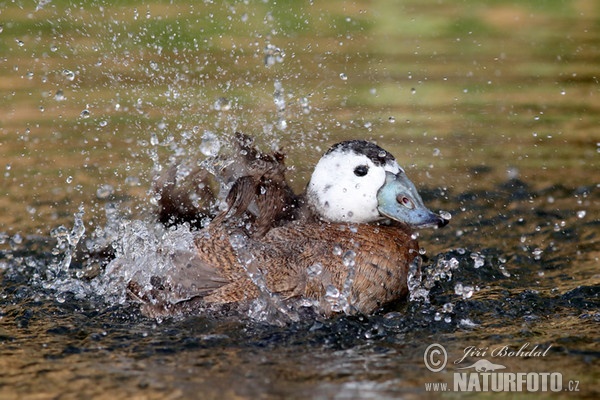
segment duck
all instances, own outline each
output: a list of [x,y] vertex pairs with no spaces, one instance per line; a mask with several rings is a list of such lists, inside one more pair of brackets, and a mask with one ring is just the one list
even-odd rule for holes
[[[329,316],[338,313],[367,315],[394,301],[405,298],[408,293],[407,280],[410,265],[419,261],[419,246],[413,230],[430,227],[441,228],[450,222],[426,207],[415,186],[391,153],[372,142],[358,139],[339,142],[330,147],[317,162],[304,192],[296,195],[286,182],[284,156],[278,153],[270,155],[256,151],[246,136],[241,135],[237,138],[244,157],[238,172],[227,175],[233,182],[226,196],[226,206],[194,233],[193,248],[174,252],[170,268],[159,276],[151,276],[149,281],[133,276],[127,287],[130,297],[141,304],[142,314],[156,318],[197,313],[208,307],[247,304],[267,295],[289,308],[308,307],[320,315]],[[163,189],[164,203],[169,209],[161,211],[164,218],[173,208],[167,204],[177,197]],[[168,221],[183,221],[183,214],[179,214]]]
[[[262,153],[256,148],[253,137],[237,132],[233,139],[234,148],[232,152],[208,158],[199,163],[180,162],[174,164],[154,180],[154,190],[158,203],[157,220],[167,227],[171,227],[187,224],[196,229],[202,229],[208,221],[218,222],[227,217],[236,218],[245,213],[246,218],[254,219],[251,223],[255,236],[261,236],[275,223],[292,220],[299,199],[287,183],[285,176],[285,154],[276,150],[273,154]],[[221,213],[224,203],[228,213]],[[252,218],[260,215],[260,221]]]

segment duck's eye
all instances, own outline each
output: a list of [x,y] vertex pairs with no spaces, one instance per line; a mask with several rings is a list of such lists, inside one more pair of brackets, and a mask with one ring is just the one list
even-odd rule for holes
[[364,165],[358,165],[354,170],[354,174],[359,177],[361,177],[367,175],[369,168],[368,166]]
[[414,204],[412,200],[411,199],[407,197],[402,195],[398,195],[396,200],[397,200],[398,203],[409,209],[413,209],[414,208]]

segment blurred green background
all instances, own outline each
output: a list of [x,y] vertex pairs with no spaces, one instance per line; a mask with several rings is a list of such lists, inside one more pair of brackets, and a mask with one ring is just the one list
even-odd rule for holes
[[291,181],[301,191],[314,163],[331,143],[345,138],[370,138],[394,153],[418,186],[467,189],[516,175],[540,184],[558,183],[585,184],[598,180],[599,124],[600,5],[593,1],[272,1],[187,2],[171,1],[0,1],[0,231],[46,234],[51,228],[69,221],[79,205],[84,204],[90,225],[103,218],[104,191],[122,200],[131,199],[132,212],[149,213],[147,194],[154,172],[178,157],[204,157],[198,150],[206,131],[214,132],[224,146],[235,130],[255,135],[263,148],[283,148],[288,154]]

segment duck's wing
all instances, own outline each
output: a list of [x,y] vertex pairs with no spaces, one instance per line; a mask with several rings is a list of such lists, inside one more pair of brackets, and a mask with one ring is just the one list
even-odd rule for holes
[[216,215],[216,195],[219,185],[214,176],[201,166],[184,163],[180,163],[167,168],[154,182],[154,189],[158,199],[158,218],[161,223],[167,226],[177,225],[187,222],[194,226],[201,227],[203,219],[210,219]]
[[228,209],[215,218],[214,222],[220,223],[244,217],[249,221],[247,233],[255,239],[261,238],[272,228],[281,225],[293,220],[299,203],[298,198],[287,184],[282,167],[275,171],[270,170],[253,175],[243,176],[235,181],[227,197]]
[[215,218],[217,214],[217,207],[220,200],[226,199],[229,209],[220,216],[220,222],[246,215],[251,225],[250,234],[260,237],[274,225],[274,221],[286,221],[292,218],[297,199],[293,191],[286,182],[284,156],[280,151],[269,154],[260,152],[256,147],[252,137],[236,132],[235,141],[235,149],[230,156],[218,156],[214,160],[195,165],[185,161],[174,165],[167,169],[155,180],[154,187],[158,200],[158,213],[159,221],[168,226],[187,222],[196,227],[203,227],[203,221]]
[[160,309],[164,310],[164,314],[169,314],[172,309],[181,303],[203,298],[215,290],[230,282],[219,270],[202,259],[198,254],[186,251],[180,251],[172,255],[170,266],[163,274],[151,276],[148,283],[147,277],[145,283],[135,277],[128,283],[128,292],[131,298],[154,308],[153,315]]

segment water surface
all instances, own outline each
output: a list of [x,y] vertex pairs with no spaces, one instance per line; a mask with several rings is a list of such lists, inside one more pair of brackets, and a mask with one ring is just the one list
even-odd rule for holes
[[[565,381],[578,381],[578,393],[562,391],[555,396],[598,396],[600,319],[599,226],[600,87],[598,81],[600,46],[600,11],[594,2],[534,1],[485,1],[475,4],[445,1],[301,2],[251,2],[171,4],[167,2],[42,1],[35,3],[5,2],[0,9],[0,259],[0,397],[227,398],[392,398],[425,396],[427,382],[453,382],[454,364],[467,347],[520,349],[525,343],[547,351],[543,357],[486,357],[511,372],[560,372]],[[225,148],[236,130],[254,135],[262,149],[283,148],[288,155],[289,179],[299,192],[305,185],[312,167],[329,145],[351,137],[373,140],[396,155],[432,210],[448,210],[453,216],[449,227],[419,233],[426,252],[421,293],[369,316],[344,316],[285,322],[226,312],[158,322],[141,316],[137,308],[89,278],[103,265],[85,263],[86,244],[121,238],[116,228],[132,220],[150,228],[155,207],[151,190],[152,176],[175,160],[202,158],[212,134]],[[450,357],[445,372],[430,372],[422,359],[427,346],[442,343]],[[485,356],[469,356],[469,365]]]

